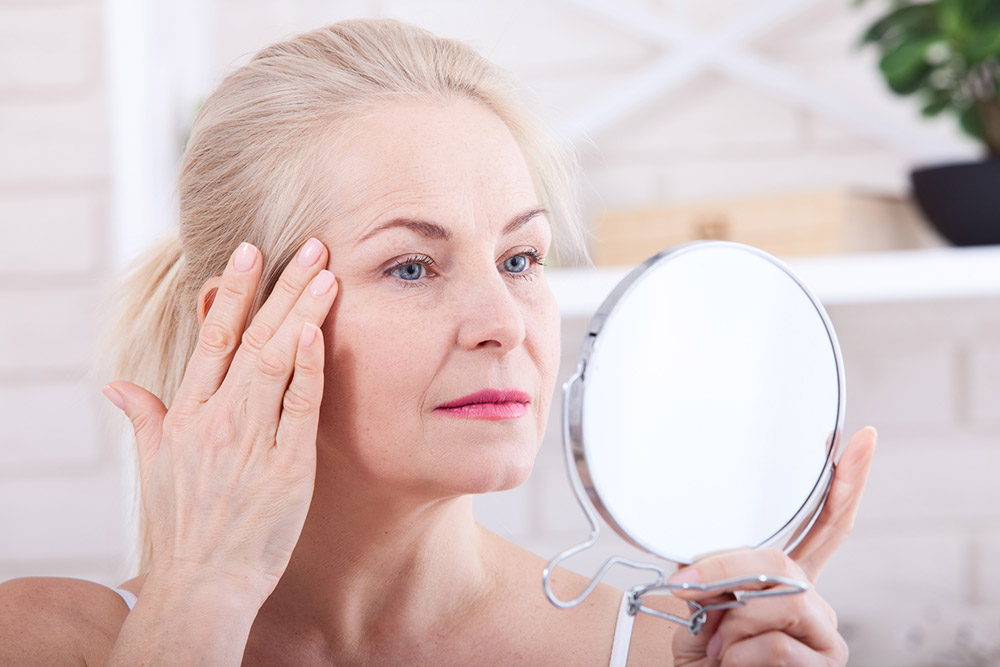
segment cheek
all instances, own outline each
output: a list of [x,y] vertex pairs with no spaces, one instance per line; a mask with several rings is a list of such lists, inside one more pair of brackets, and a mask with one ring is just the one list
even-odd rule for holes
[[362,295],[342,294],[323,330],[327,340],[324,403],[327,395],[334,396],[341,407],[334,412],[341,412],[349,408],[358,426],[387,414],[398,416],[414,412],[420,405],[426,383],[421,381],[433,372],[436,357],[432,348],[435,337],[428,329],[432,324],[424,313],[405,308],[393,303],[376,303]]
[[545,289],[538,300],[532,306],[535,315],[529,321],[534,323],[534,331],[530,333],[533,348],[532,352],[538,366],[542,382],[542,399],[547,403],[551,400],[560,362],[560,343],[561,318],[555,299],[550,290]]

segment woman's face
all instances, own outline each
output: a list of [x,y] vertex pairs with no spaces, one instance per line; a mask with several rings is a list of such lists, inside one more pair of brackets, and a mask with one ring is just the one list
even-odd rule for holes
[[356,123],[332,152],[326,183],[343,213],[320,237],[330,249],[330,266],[340,283],[340,293],[324,329],[327,349],[326,380],[320,432],[320,465],[333,465],[340,475],[347,466],[386,483],[434,493],[470,493],[509,488],[523,482],[529,473],[545,427],[559,359],[559,314],[539,261],[549,250],[551,235],[546,212],[541,209],[524,159],[511,133],[496,115],[474,101],[458,100],[445,104],[410,100],[387,105]]

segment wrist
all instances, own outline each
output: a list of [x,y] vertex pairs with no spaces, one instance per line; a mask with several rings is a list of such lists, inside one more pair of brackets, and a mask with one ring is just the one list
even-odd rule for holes
[[214,613],[225,612],[236,614],[241,612],[255,614],[273,589],[273,584],[247,574],[231,570],[223,571],[210,568],[203,565],[178,562],[160,565],[154,563],[143,584],[142,595],[165,602],[175,600],[188,606],[192,612],[204,611]]
[[183,568],[158,568],[154,567],[145,580],[136,605],[126,618],[107,664],[112,666],[141,664],[154,665],[239,665],[254,621],[263,600],[244,586],[235,584],[230,578],[215,576],[204,568],[200,571]]

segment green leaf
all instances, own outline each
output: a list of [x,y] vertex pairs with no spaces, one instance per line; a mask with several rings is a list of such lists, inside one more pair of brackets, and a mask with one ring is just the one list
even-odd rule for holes
[[894,42],[920,36],[928,36],[940,34],[936,10],[932,4],[923,3],[919,4],[902,5],[898,7],[874,22],[863,35],[861,39],[861,44],[880,42],[890,36],[895,36]]
[[975,105],[971,105],[964,110],[960,112],[959,118],[962,129],[971,136],[984,143],[986,142],[985,131],[981,120],[977,112]]
[[950,96],[941,96],[943,97],[938,97],[922,108],[921,112],[924,117],[933,117],[938,115],[946,109],[950,107],[952,103]]
[[970,33],[968,42],[965,51],[966,58],[970,64],[979,63],[991,57],[1000,57],[1000,22],[980,26]]
[[938,0],[940,24],[946,36],[952,44],[963,48],[969,37],[969,31],[973,24],[970,14],[972,6],[969,0]]
[[906,95],[913,92],[926,82],[933,68],[927,62],[926,54],[927,48],[937,40],[928,38],[905,42],[890,51],[881,59],[879,66],[890,88],[898,94]]

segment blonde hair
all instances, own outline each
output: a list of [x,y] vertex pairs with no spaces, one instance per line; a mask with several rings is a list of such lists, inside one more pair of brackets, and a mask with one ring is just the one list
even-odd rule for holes
[[[250,62],[228,75],[199,111],[183,158],[178,185],[180,229],[135,262],[117,295],[118,321],[109,333],[112,375],[147,388],[170,407],[198,336],[197,299],[204,282],[220,274],[239,242],[248,241],[260,248],[264,259],[263,275],[252,313],[259,308],[297,249],[326,224],[337,201],[314,185],[314,167],[331,132],[347,130],[352,119],[403,94],[444,101],[464,96],[488,106],[508,127],[524,153],[541,205],[549,210],[556,260],[565,263],[586,261],[585,240],[574,205],[574,163],[521,103],[513,80],[466,45],[393,20],[347,20],[262,49]],[[148,569],[151,558],[148,530],[139,510],[140,572]]]

